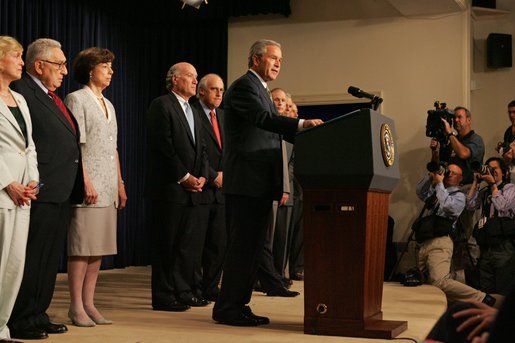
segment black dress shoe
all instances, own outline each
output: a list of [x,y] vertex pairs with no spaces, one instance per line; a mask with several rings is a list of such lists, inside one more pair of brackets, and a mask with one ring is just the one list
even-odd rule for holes
[[152,306],[154,311],[163,311],[178,312],[182,312],[187,310],[191,307],[175,300],[169,303],[165,304],[153,304]]
[[220,317],[213,315],[213,319],[216,321],[221,324],[235,326],[256,326],[260,325],[257,320],[254,319],[247,316],[241,312],[237,316],[232,318],[228,318]]
[[304,273],[302,272],[296,272],[298,273],[294,273],[290,274],[290,279],[293,280],[300,281],[304,280]]
[[279,288],[274,290],[266,292],[267,296],[291,297],[295,297],[299,295],[300,294],[299,292],[287,290],[286,288]]
[[205,299],[212,302],[216,302],[218,298],[218,294],[207,294],[204,296],[204,300]]
[[179,298],[180,303],[191,306],[192,307],[201,307],[206,306],[211,303],[210,302],[202,297],[198,297],[191,295],[190,296],[186,296],[180,297]]
[[259,292],[266,293],[265,289],[259,285],[258,286],[254,286],[253,291]]
[[258,324],[259,325],[265,325],[270,323],[270,321],[268,317],[260,316],[254,314],[249,306],[244,306],[242,310],[242,313],[248,317],[254,319]]
[[22,330],[11,330],[10,333],[12,337],[20,339],[46,339],[48,338],[48,334],[43,330],[33,327],[34,328],[30,328]]
[[64,333],[68,331],[68,328],[63,324],[59,324],[50,323],[46,324],[38,326],[38,328],[44,331],[48,334],[59,334]]

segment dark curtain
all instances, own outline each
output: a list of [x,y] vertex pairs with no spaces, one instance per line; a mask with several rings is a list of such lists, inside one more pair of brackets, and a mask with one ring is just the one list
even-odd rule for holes
[[68,59],[69,73],[58,92],[61,98],[80,87],[74,82],[71,67],[74,56],[84,48],[95,46],[108,48],[115,54],[113,82],[104,93],[113,103],[116,110],[119,131],[118,144],[122,172],[129,200],[126,208],[118,213],[118,255],[103,259],[103,268],[122,267],[133,265],[145,265],[149,263],[149,249],[145,227],[145,203],[143,197],[143,190],[145,171],[145,137],[144,118],[147,107],[153,98],[165,93],[165,80],[166,72],[172,64],[182,61],[190,62],[196,67],[199,77],[207,73],[217,73],[226,81],[227,69],[227,45],[228,17],[262,13],[278,13],[288,16],[290,12],[289,0],[246,1],[230,0],[210,0],[208,5],[203,4],[198,10],[186,5],[183,10],[180,0],[154,1],[148,0],[132,6],[127,1],[91,0],[0,0],[0,34],[16,37],[24,47],[37,38],[46,37],[59,40]]

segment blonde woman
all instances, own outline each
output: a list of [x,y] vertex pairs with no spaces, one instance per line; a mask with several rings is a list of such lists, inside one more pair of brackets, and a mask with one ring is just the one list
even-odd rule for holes
[[22,95],[13,91],[9,87],[10,83],[21,78],[23,63],[22,56],[23,48],[17,40],[8,36],[0,36],[0,340],[9,342],[10,334],[7,323],[12,311],[19,290],[23,275],[29,224],[31,200],[35,200],[39,187],[39,178],[35,146],[32,137],[32,125],[29,110],[26,102]]

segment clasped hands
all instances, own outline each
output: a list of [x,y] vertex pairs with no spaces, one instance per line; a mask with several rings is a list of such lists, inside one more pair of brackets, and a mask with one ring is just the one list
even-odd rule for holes
[[202,188],[203,188],[207,180],[203,177],[197,178],[192,175],[190,175],[186,180],[180,183],[185,189],[186,191],[195,193],[198,192],[202,192]]
[[37,199],[36,195],[37,195],[39,191],[38,182],[34,181],[30,182],[25,186],[18,182],[14,181],[7,186],[6,190],[13,202],[17,206],[21,206],[25,205],[30,206],[30,201]]

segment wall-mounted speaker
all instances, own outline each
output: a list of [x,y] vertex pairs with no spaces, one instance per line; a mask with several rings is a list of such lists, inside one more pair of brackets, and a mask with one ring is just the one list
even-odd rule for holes
[[507,68],[512,67],[512,35],[510,34],[490,33],[487,38],[487,66],[490,68]]
[[496,0],[473,0],[472,2],[472,6],[477,7],[496,8]]

